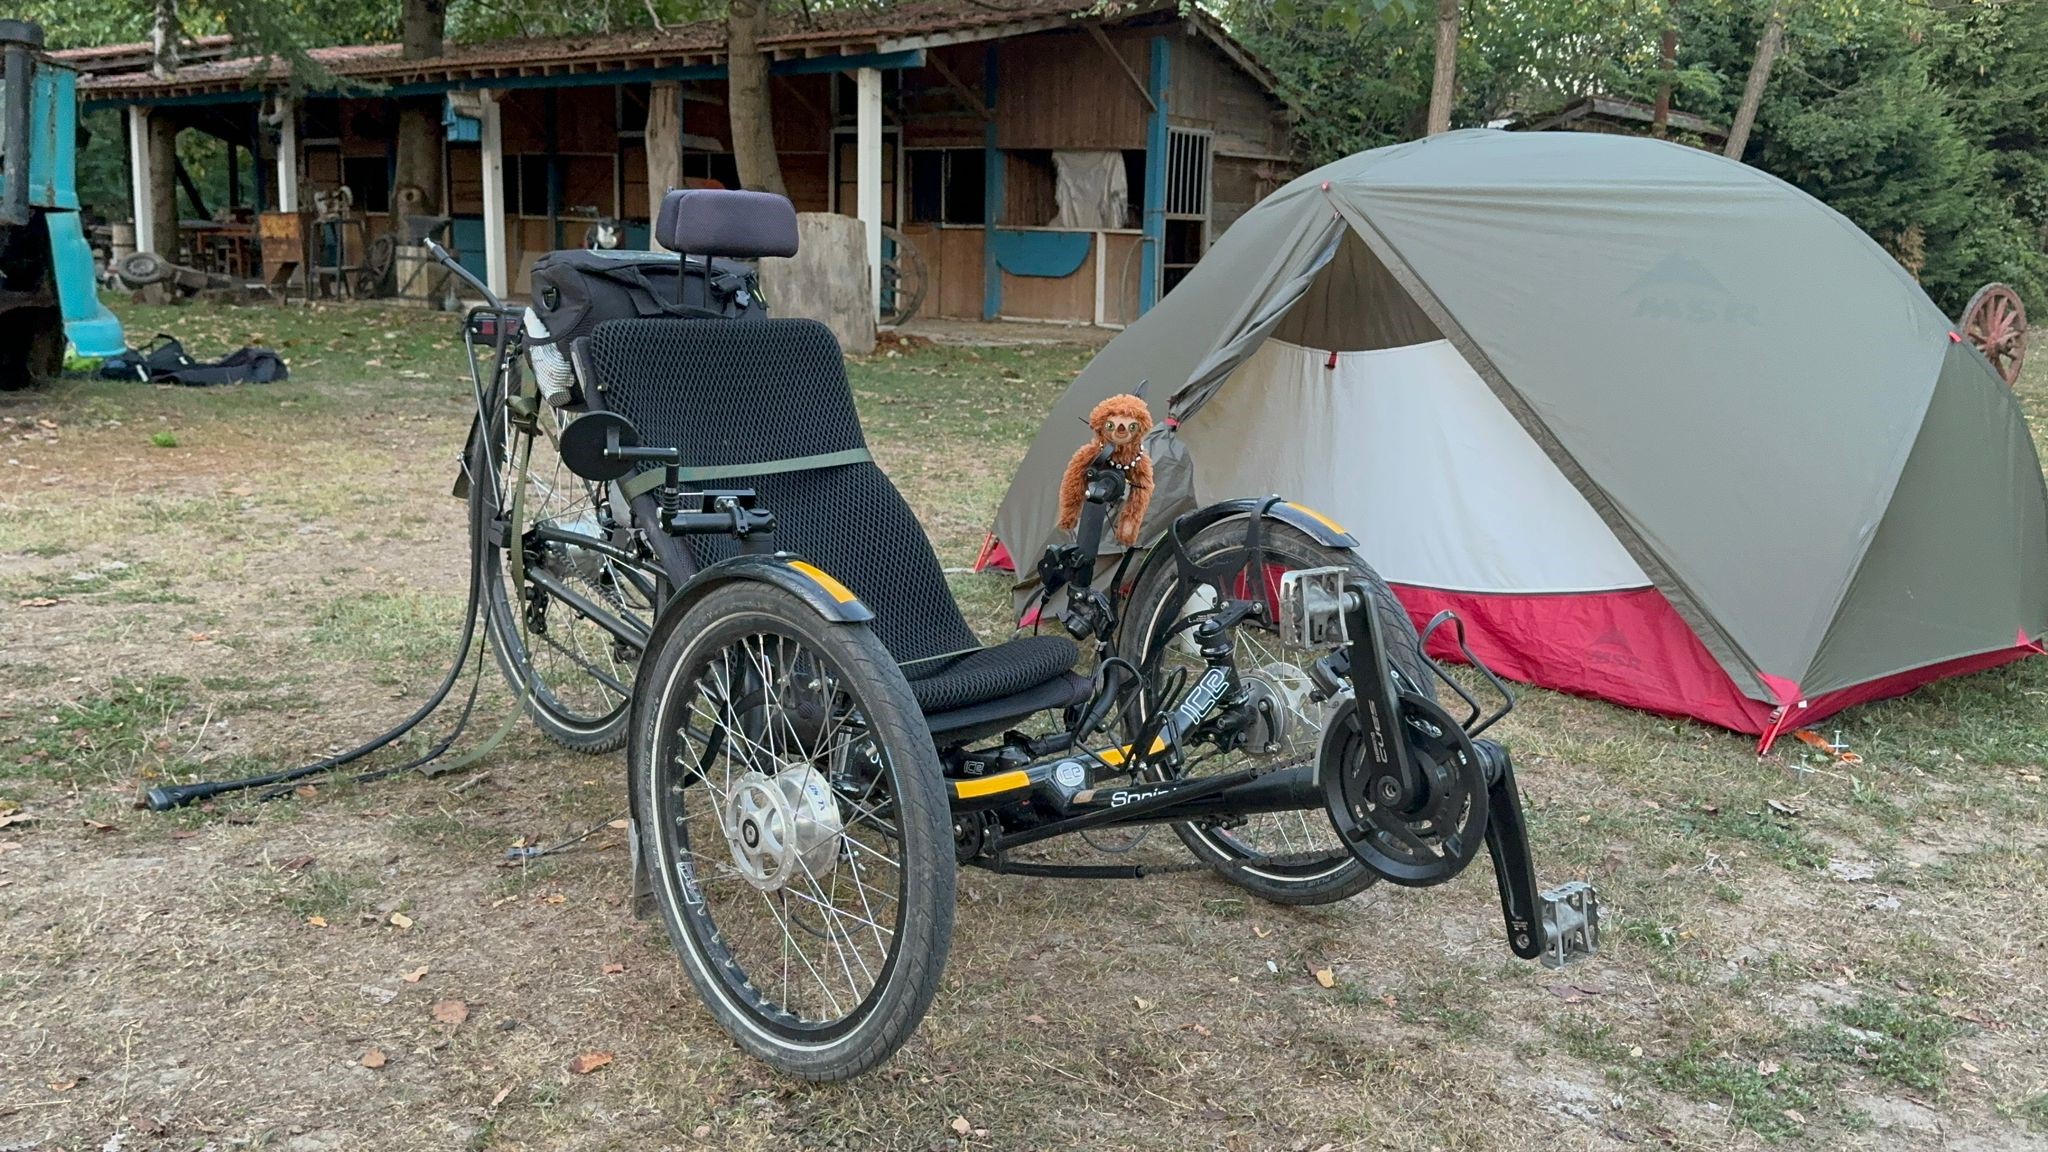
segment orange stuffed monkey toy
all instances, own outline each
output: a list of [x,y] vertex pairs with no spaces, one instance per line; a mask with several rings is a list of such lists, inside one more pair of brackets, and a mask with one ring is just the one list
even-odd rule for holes
[[1153,490],[1153,465],[1143,450],[1143,441],[1153,425],[1148,408],[1143,399],[1131,394],[1117,394],[1102,401],[1093,408],[1087,420],[1095,439],[1075,452],[1065,470],[1060,492],[1058,528],[1071,532],[1077,525],[1087,486],[1087,473],[1105,443],[1114,447],[1108,465],[1123,473],[1128,487],[1115,527],[1115,538],[1126,547],[1135,546]]

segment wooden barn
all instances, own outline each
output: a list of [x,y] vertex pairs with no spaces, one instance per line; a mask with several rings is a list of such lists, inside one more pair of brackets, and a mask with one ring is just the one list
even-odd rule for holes
[[[1289,148],[1289,114],[1269,75],[1205,12],[1156,1],[1104,8],[1084,0],[916,0],[887,9],[824,13],[783,25],[761,41],[772,62],[770,92],[783,176],[799,211],[844,213],[864,221],[885,314],[916,284],[924,316],[1122,325],[1152,306],[1241,212],[1297,173]],[[578,246],[596,221],[617,221],[626,247],[646,247],[651,188],[737,185],[725,98],[723,24],[714,21],[607,36],[452,45],[442,57],[403,61],[395,45],[348,45],[314,52],[338,87],[291,98],[280,62],[244,57],[215,41],[167,76],[149,72],[146,50],[94,49],[72,53],[87,106],[126,109],[138,247],[177,253],[179,228],[199,237],[259,211],[312,209],[316,195],[347,186],[356,223],[343,240],[352,253],[388,229],[401,196],[408,212],[450,218],[447,233],[466,264],[497,288],[523,294],[532,260],[550,249]],[[207,210],[211,219],[183,219],[174,141],[181,131],[203,131],[227,142],[237,204]],[[399,100],[440,99],[442,179],[433,191],[393,188]]]

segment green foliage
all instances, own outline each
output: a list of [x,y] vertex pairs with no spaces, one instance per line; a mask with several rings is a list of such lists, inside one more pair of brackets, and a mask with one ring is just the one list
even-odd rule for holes
[[[1787,44],[1770,79],[1746,160],[1820,198],[1869,233],[1918,275],[1934,300],[1952,315],[1988,280],[2011,281],[2031,301],[2048,308],[2048,116],[2048,5],[2030,0],[1972,0],[1934,5],[1901,0],[1463,0],[1454,127],[1539,119],[1582,95],[1613,95],[1648,103],[1668,84],[1674,107],[1726,125],[1735,113],[1764,23],[1774,9],[1787,20]],[[1227,0],[1224,18],[1281,80],[1298,109],[1297,144],[1313,165],[1420,134],[1433,65],[1434,6],[1394,0]],[[1668,18],[1675,21],[1679,48],[1672,70],[1660,67],[1659,39]]]

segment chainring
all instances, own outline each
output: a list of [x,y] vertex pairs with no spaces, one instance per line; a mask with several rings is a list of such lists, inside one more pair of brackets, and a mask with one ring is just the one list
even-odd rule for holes
[[1347,695],[1332,714],[1319,749],[1316,774],[1332,823],[1355,857],[1375,873],[1399,886],[1425,887],[1447,882],[1465,869],[1482,849],[1489,815],[1486,779],[1473,745],[1461,727],[1436,702],[1411,692],[1400,696],[1398,730],[1407,743],[1410,777],[1403,779],[1398,763],[1382,769],[1374,764],[1354,698]]

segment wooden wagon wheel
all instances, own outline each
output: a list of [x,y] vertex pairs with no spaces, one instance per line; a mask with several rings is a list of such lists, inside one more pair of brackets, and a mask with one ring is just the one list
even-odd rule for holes
[[882,281],[879,319],[884,324],[901,325],[913,318],[921,306],[928,288],[928,269],[922,254],[912,242],[897,229],[885,225],[882,230],[884,258],[881,276]]
[[1961,324],[1962,333],[1985,357],[1992,367],[2009,386],[2016,386],[2025,359],[2027,320],[2022,300],[2013,288],[2003,283],[1993,282],[1981,287],[1971,299],[1964,312]]

